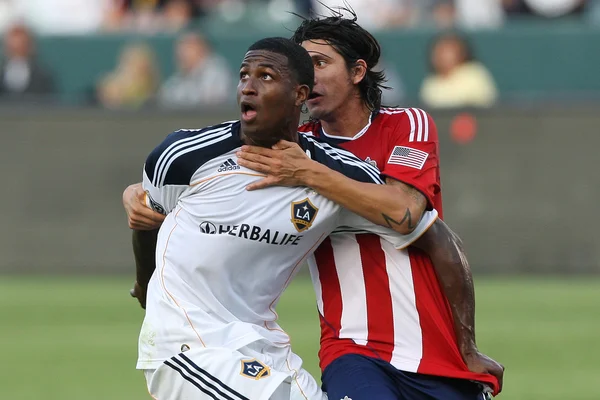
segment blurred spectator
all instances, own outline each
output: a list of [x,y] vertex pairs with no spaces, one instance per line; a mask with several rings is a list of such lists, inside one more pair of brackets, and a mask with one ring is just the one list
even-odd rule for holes
[[374,30],[387,27],[407,25],[410,21],[412,8],[411,5],[412,0],[379,0],[375,6],[372,0],[317,0],[315,6],[315,14],[323,16],[327,16],[331,15],[331,9],[336,11],[341,7],[349,7],[355,12],[358,17],[357,22],[364,28],[368,30]]
[[177,72],[166,81],[159,92],[159,102],[162,106],[172,108],[188,108],[209,105],[216,105],[225,103],[230,100],[232,88],[232,73],[226,61],[220,56],[214,53],[209,45],[201,35],[194,33],[187,33],[178,40],[175,51],[175,55],[177,67]]
[[4,52],[2,60],[0,62],[0,95],[14,99],[48,96],[54,92],[54,83],[52,74],[41,65],[35,57],[34,46],[34,40],[28,29],[22,25],[15,25],[7,30],[4,36]]
[[497,28],[501,27],[504,21],[504,11],[502,7],[502,0],[455,0],[456,20],[456,24],[462,28],[469,29],[484,29]]
[[20,0],[15,3],[17,3],[19,16],[33,29],[38,33],[46,35],[77,35],[94,33],[98,31],[102,25],[103,18],[109,7],[112,0]]
[[454,34],[445,34],[435,39],[430,54],[431,75],[425,78],[420,91],[421,100],[428,106],[433,108],[460,107],[485,107],[490,106],[496,101],[497,91],[492,77],[486,68],[480,63],[476,61],[466,40]]
[[577,15],[583,13],[588,2],[587,0],[502,0],[504,8],[508,15],[513,16],[529,15],[538,16],[549,18],[554,18],[572,15]]
[[432,25],[441,28],[448,28],[454,25],[455,13],[454,0],[379,0],[375,6],[372,0],[317,0],[315,7],[315,12],[320,15],[328,15],[332,12],[328,8],[336,9],[349,6],[356,12],[359,24],[368,30],[373,30],[407,26]]
[[110,0],[113,2],[112,9],[107,13],[104,26],[108,30],[140,31],[145,33],[162,32],[166,31],[171,32],[183,29],[195,18],[205,15],[204,5],[211,2],[204,0]]
[[152,50],[147,46],[143,44],[133,44],[125,47],[122,52],[116,69],[101,80],[97,87],[97,99],[105,108],[138,108],[146,104],[152,99],[156,92],[160,80],[155,61],[155,56]]
[[8,28],[15,22],[18,16],[17,9],[17,0],[0,0],[0,34],[4,32]]

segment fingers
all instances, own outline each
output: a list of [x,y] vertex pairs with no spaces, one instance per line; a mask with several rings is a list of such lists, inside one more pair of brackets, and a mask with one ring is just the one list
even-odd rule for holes
[[153,221],[149,221],[147,220],[142,222],[129,220],[128,223],[129,228],[134,230],[143,231],[148,231],[157,229],[161,226],[160,225]]
[[251,191],[261,189],[279,184],[279,180],[273,177],[269,177],[265,178],[248,185],[245,190]]
[[140,305],[143,309],[146,309],[146,293],[136,281],[133,288],[130,291],[130,296],[137,299]]
[[257,154],[241,152],[238,152],[237,155],[241,165],[245,166],[249,168],[244,162],[251,162],[262,165],[264,170],[264,168],[271,168],[276,166],[280,164],[280,160],[272,158]]
[[505,369],[505,368],[503,365],[499,364],[500,369],[495,370],[497,371],[492,371],[492,374],[498,379],[499,383],[499,391],[501,391],[503,386],[503,377]]
[[[241,148],[241,153],[260,155],[268,157],[272,157],[276,152],[274,150],[257,146],[243,145]],[[238,156],[239,158],[239,153]]]
[[260,162],[250,161],[243,159],[239,158],[241,159],[238,159],[238,164],[244,167],[261,173],[268,174],[272,171],[272,167],[270,165],[261,163]]
[[131,229],[140,230],[153,230],[159,228],[164,220],[165,216],[161,214],[146,208],[146,209],[138,211],[136,210],[131,210],[128,217],[128,224]]
[[295,145],[296,143],[283,140],[280,140],[279,142],[272,146],[272,149],[281,150],[283,150],[291,147]]

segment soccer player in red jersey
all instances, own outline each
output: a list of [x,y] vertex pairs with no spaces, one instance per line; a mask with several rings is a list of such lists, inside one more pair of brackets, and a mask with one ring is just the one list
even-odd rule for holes
[[[459,238],[440,220],[411,248],[399,253],[377,236],[349,230],[333,235],[322,244],[309,261],[321,323],[320,365],[323,372],[323,388],[332,400],[347,398],[354,400],[429,399],[451,400],[486,398],[486,387],[496,394],[501,390],[504,367],[477,350],[474,332],[474,299],[471,275]],[[273,185],[304,185],[372,221],[405,233],[413,229],[425,210],[435,208],[443,217],[439,165],[439,145],[435,123],[425,111],[415,108],[389,108],[380,106],[384,74],[373,70],[379,60],[380,48],[375,38],[356,23],[356,18],[335,17],[305,20],[292,37],[311,54],[315,69],[315,86],[307,103],[312,119],[299,128],[347,150],[377,166],[385,177],[387,185],[373,185],[356,182],[311,161],[294,143],[281,142],[272,149],[244,147],[240,164],[270,175],[248,188],[254,190]]]

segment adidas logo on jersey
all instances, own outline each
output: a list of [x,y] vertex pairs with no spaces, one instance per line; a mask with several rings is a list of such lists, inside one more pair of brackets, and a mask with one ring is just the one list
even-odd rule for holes
[[241,169],[241,167],[232,159],[230,158],[221,164],[217,171],[218,172],[223,172],[237,170]]

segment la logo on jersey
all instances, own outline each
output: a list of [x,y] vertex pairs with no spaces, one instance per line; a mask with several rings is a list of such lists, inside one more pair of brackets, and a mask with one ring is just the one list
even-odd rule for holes
[[310,228],[315,219],[318,212],[318,208],[312,204],[308,197],[300,201],[291,203],[291,209],[292,217],[291,221],[298,232],[302,232]]
[[270,376],[270,368],[258,360],[254,359],[249,360],[241,360],[242,368],[240,374],[249,378],[257,380],[263,378]]
[[[377,167],[377,163],[376,160],[372,160],[370,157],[366,157],[365,162],[366,162],[375,167]],[[342,400],[344,400],[343,398]]]

